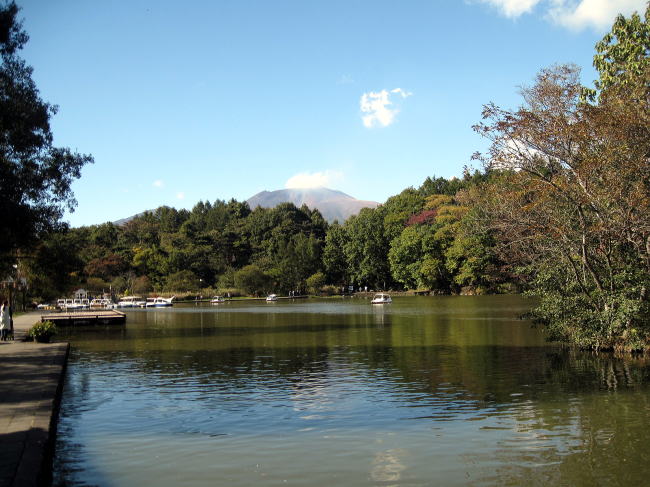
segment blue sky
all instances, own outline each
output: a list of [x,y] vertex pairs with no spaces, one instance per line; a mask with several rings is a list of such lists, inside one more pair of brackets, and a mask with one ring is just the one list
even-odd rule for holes
[[203,1],[131,0],[125,1],[17,0],[30,41],[21,54],[34,69],[34,78],[43,99],[60,107],[52,122],[56,144],[94,155],[95,164],[83,168],[82,178],[72,185],[79,207],[65,218],[75,227],[111,221],[163,205],[190,209],[198,200],[246,199],[260,191],[318,184],[341,190],[359,199],[382,201],[409,186],[419,186],[427,176],[459,177],[473,154],[487,145],[470,127],[480,119],[482,105],[491,101],[510,109],[520,105],[519,86],[530,84],[540,68],[569,61],[582,67],[585,85],[596,77],[591,65],[595,44],[610,28],[616,12],[644,11],[645,0],[553,0],[321,1],[225,0]]

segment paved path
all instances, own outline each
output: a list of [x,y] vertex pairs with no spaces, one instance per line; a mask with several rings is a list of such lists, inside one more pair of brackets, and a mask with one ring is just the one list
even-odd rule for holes
[[31,325],[40,320],[40,312],[14,317],[14,325],[16,340],[11,342],[0,342],[0,487],[25,487],[49,485],[58,411],[58,404],[69,347],[68,343],[40,344],[20,341]]

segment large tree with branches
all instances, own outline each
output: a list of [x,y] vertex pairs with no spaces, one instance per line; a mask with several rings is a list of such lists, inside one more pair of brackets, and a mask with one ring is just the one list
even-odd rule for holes
[[32,68],[16,54],[29,39],[17,17],[19,10],[14,1],[0,5],[0,244],[0,271],[11,265],[20,249],[24,249],[35,243],[40,235],[59,226],[65,208],[73,209],[76,203],[71,190],[71,182],[80,177],[80,171],[83,165],[93,161],[91,156],[76,153],[66,148],[55,147],[49,121],[58,108],[42,100],[32,78]]
[[565,65],[542,70],[533,86],[522,90],[524,105],[517,110],[504,110],[492,104],[484,108],[483,121],[474,128],[492,142],[489,153],[479,157],[491,168],[502,171],[501,177],[485,187],[477,203],[498,237],[502,257],[520,268],[529,277],[533,293],[542,299],[534,315],[549,328],[551,337],[593,349],[650,350],[650,143],[649,91],[647,33],[648,17],[643,23],[636,14],[629,20],[618,17],[613,30],[598,46],[595,64],[601,75],[596,95],[587,103],[576,66]]

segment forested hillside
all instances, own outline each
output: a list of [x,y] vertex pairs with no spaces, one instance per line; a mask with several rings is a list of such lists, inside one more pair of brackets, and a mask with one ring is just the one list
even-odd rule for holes
[[459,179],[427,179],[418,189],[408,188],[375,209],[365,209],[345,222],[329,225],[318,211],[285,203],[272,209],[258,208],[252,211],[246,202],[228,201],[200,202],[191,211],[162,207],[134,218],[120,227],[111,223],[51,233],[38,247],[23,272],[29,275],[33,294],[44,299],[67,295],[73,288],[82,286],[94,293],[196,293],[225,292],[247,294],[333,291],[349,285],[373,289],[418,289],[443,293],[458,292],[463,288],[477,292],[495,291],[503,280],[500,265],[492,255],[489,235],[478,235],[470,228],[471,210],[459,204],[455,195],[486,179],[487,175],[477,172]]

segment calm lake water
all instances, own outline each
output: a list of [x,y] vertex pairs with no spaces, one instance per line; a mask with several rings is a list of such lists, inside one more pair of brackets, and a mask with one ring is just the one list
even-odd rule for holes
[[169,309],[127,311],[127,325],[63,331],[72,344],[58,432],[54,485],[143,486],[269,485],[320,486],[538,485],[647,485],[650,468],[650,367],[642,360],[566,351],[546,343],[542,332],[518,318],[531,304],[518,296],[396,298],[392,305],[372,306],[364,299],[305,300],[173,306]]

